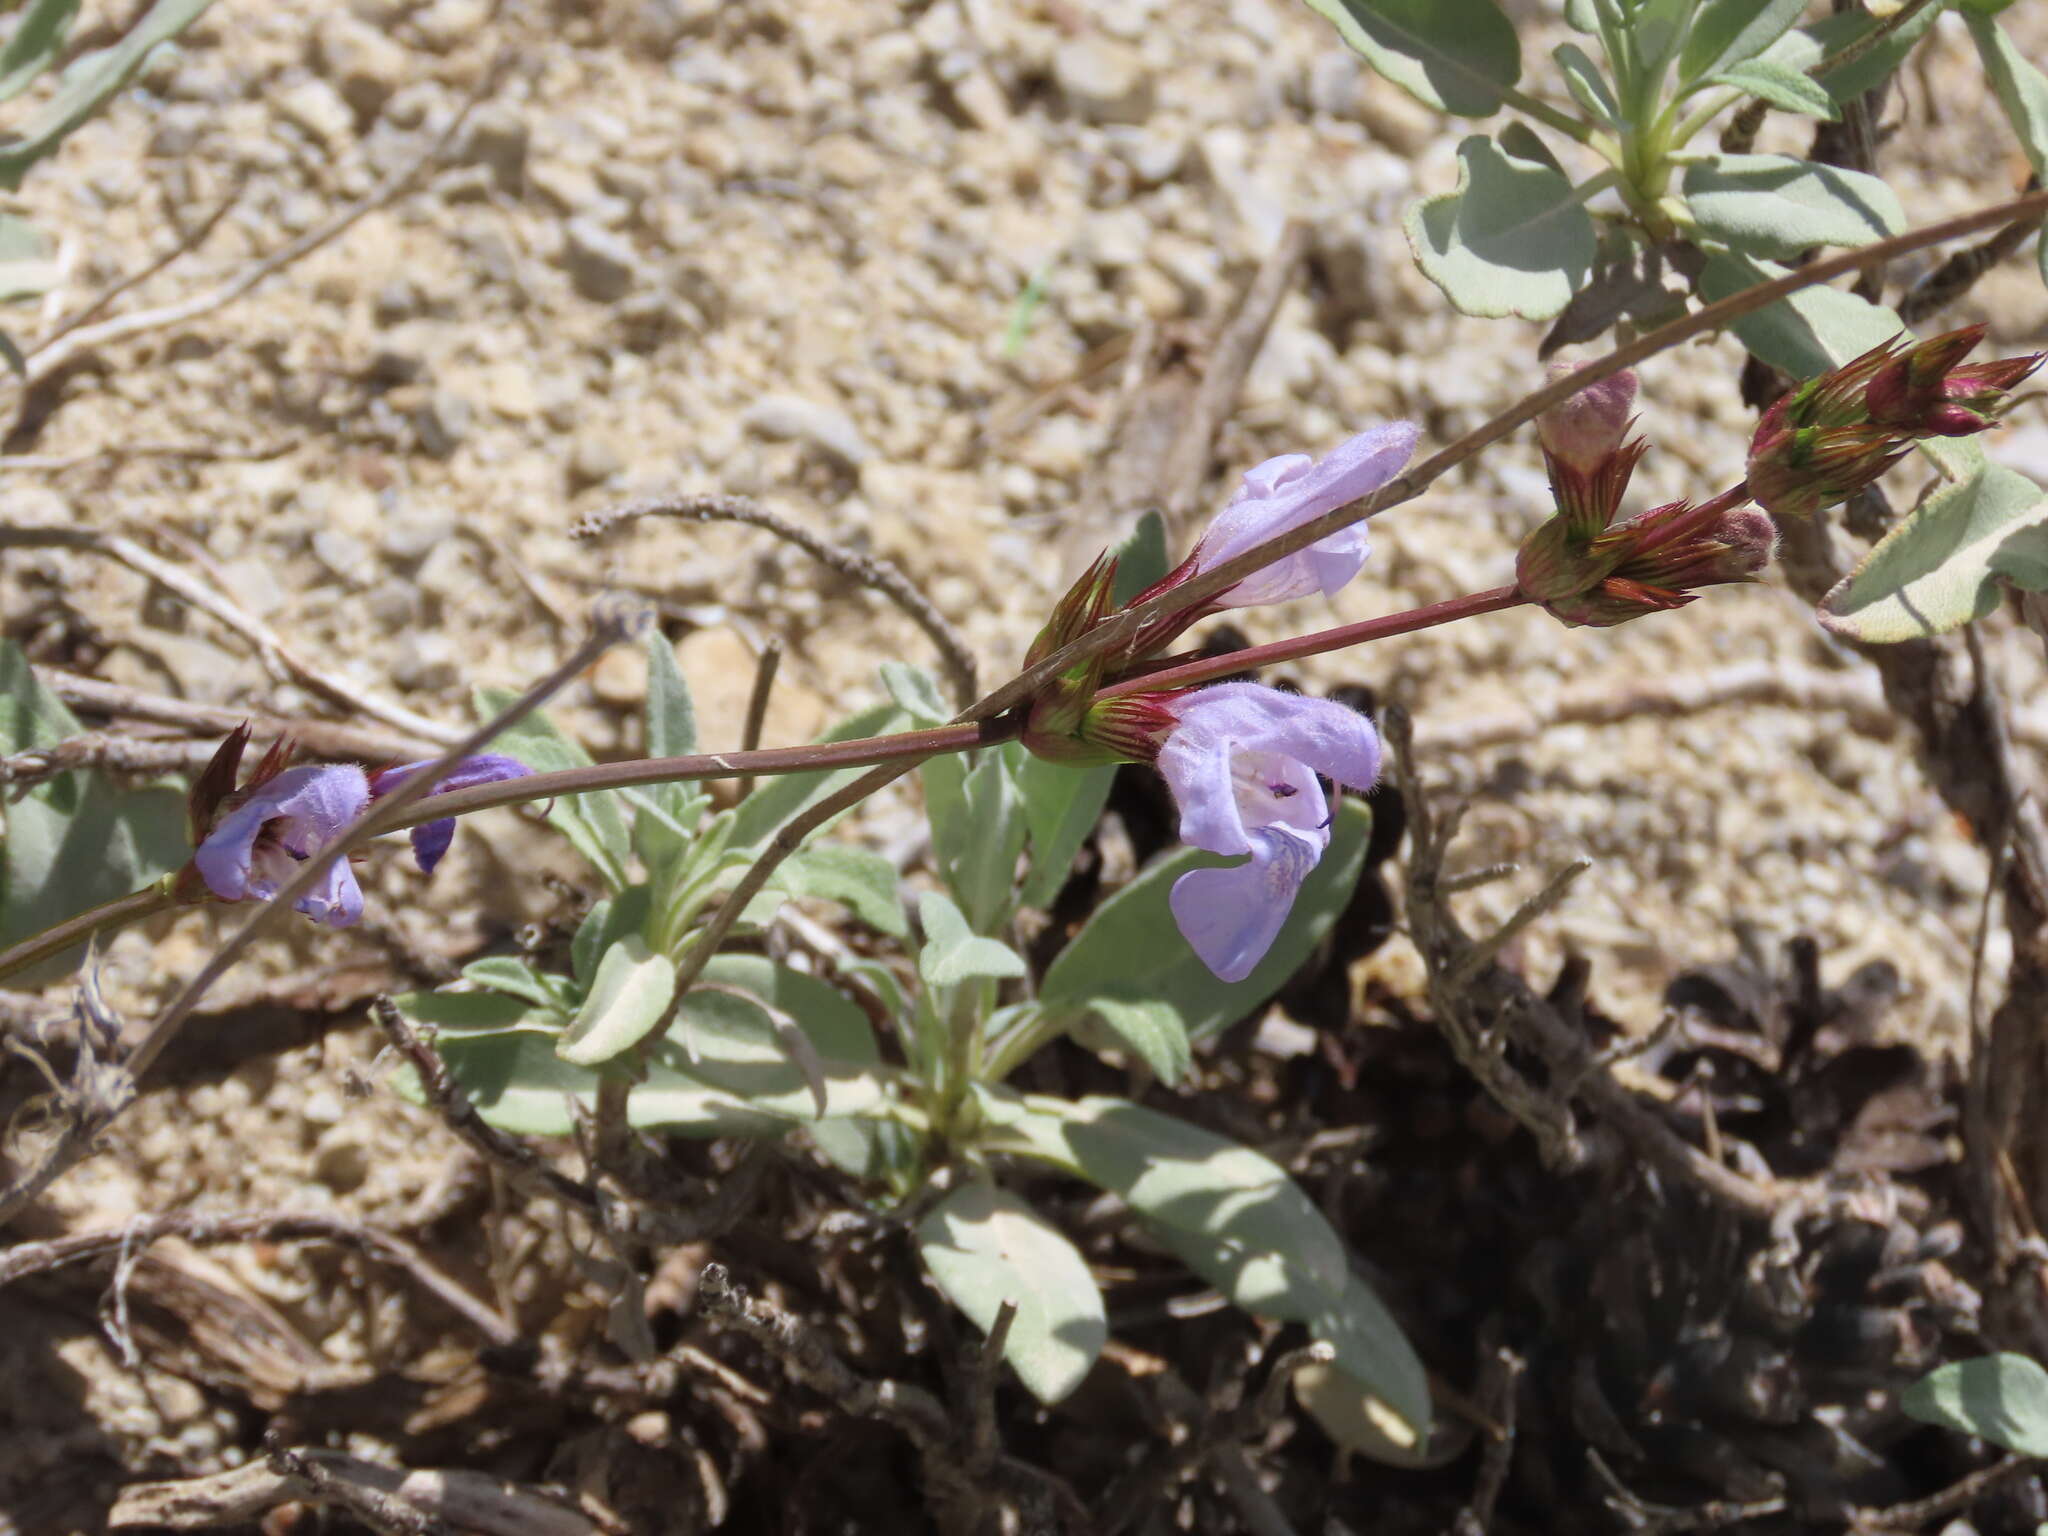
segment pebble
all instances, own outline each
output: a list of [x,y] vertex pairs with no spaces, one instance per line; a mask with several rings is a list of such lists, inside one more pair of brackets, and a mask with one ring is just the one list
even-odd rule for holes
[[567,472],[569,490],[574,493],[603,484],[626,468],[623,457],[608,438],[586,433],[578,436],[572,446]]
[[413,418],[421,449],[438,460],[450,457],[472,428],[473,409],[464,397],[444,387],[432,390]]
[[745,412],[745,426],[759,436],[778,441],[795,440],[806,444],[846,469],[857,469],[874,457],[874,451],[848,416],[836,408],[795,395],[773,394],[760,398]]
[[310,549],[316,560],[333,575],[345,581],[354,581],[365,573],[369,565],[370,552],[366,544],[351,534],[333,528],[322,528],[314,533],[310,541]]
[[485,103],[472,113],[463,143],[462,155],[469,163],[487,167],[499,189],[516,194],[523,184],[531,132],[524,117],[513,108],[501,103]]
[[1141,56],[1132,47],[1103,38],[1080,36],[1062,45],[1053,56],[1053,83],[1063,101],[1082,118],[1095,123],[1139,124],[1149,118],[1154,105],[1154,84]]
[[314,39],[317,58],[322,71],[362,123],[373,119],[406,80],[410,63],[406,50],[380,31],[343,12],[329,12],[317,26]]
[[641,50],[655,57],[667,57],[687,38],[704,36],[711,33],[724,0],[644,0],[635,8],[628,26],[628,35]]
[[409,563],[423,559],[438,545],[456,534],[456,520],[453,512],[442,502],[400,497],[384,516],[379,541],[383,554],[396,562]]
[[422,44],[436,53],[446,53],[471,43],[485,31],[493,7],[490,0],[437,0],[414,15],[412,24]]
[[410,628],[397,632],[390,662],[391,679],[402,689],[428,691],[450,686],[458,676],[455,643],[446,632],[438,629]]
[[356,116],[337,90],[321,78],[306,75],[280,91],[275,98],[278,114],[330,149],[338,147],[353,138]]
[[623,298],[635,285],[640,275],[637,259],[629,242],[588,217],[571,218],[566,228],[563,249],[564,265],[575,288],[584,297],[598,303],[613,303]]
[[591,668],[588,678],[592,691],[600,701],[615,708],[637,710],[646,698],[648,669],[645,653],[637,646],[615,648],[609,651]]

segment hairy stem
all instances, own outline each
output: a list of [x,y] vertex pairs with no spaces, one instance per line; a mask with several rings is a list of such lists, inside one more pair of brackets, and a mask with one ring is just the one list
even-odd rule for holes
[[109,933],[176,906],[168,878],[90,908],[0,952],[0,979],[34,966],[100,934]]

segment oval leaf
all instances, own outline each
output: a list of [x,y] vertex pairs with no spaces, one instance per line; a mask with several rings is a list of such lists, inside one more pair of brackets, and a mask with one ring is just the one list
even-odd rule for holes
[[1988,78],[2035,175],[2048,181],[2048,75],[2024,56],[1990,15],[1971,13],[1965,17]]
[[1178,1083],[1192,1060],[1186,1025],[1173,1005],[1160,999],[1098,998],[1090,999],[1087,1011],[1104,1025],[1116,1040],[1133,1052],[1164,1084]]
[[[1055,1163],[1122,1197],[1183,1259],[1240,1304],[1274,1316],[1307,1319],[1345,1290],[1350,1271],[1341,1241],[1319,1209],[1279,1166],[1250,1148],[1119,1098],[1093,1096],[1077,1101],[1029,1095],[1020,1101],[1024,1111],[1005,1120],[991,1115],[1015,1150]],[[1181,1246],[1181,1233],[1202,1240]],[[998,1104],[1009,1096],[992,1094],[986,1098]]]
[[1761,256],[1790,258],[1816,246],[1854,246],[1880,239],[1904,229],[1904,212],[1894,192],[1878,177],[1778,155],[1722,155],[1688,166],[1683,179],[1684,198],[1702,236],[1713,241]]
[[944,894],[930,891],[922,896],[919,909],[926,940],[919,956],[919,969],[927,985],[933,988],[954,986],[972,979],[1003,979],[1019,977],[1025,973],[1024,961],[1016,953],[997,940],[973,934],[959,908]]
[[1327,1365],[1311,1364],[1297,1373],[1293,1385],[1298,1401],[1340,1444],[1380,1461],[1401,1465],[1427,1464],[1433,1406],[1426,1371],[1391,1314],[1365,1280],[1353,1275],[1343,1294],[1309,1322],[1311,1337],[1334,1347],[1337,1357]]
[[2027,1356],[2005,1353],[1944,1365],[1908,1389],[1899,1400],[1902,1408],[1914,1418],[1959,1430],[2028,1456],[2048,1456],[2048,1371]]
[[1831,121],[1838,119],[1839,113],[1828,91],[1804,71],[1769,58],[1761,58],[1748,61],[1710,76],[1710,83],[1730,85],[1785,111]]
[[1417,264],[1462,312],[1476,316],[1548,319],[1561,311],[1591,270],[1599,245],[1594,225],[1567,178],[1547,166],[1508,157],[1485,135],[1473,135],[1459,145],[1460,175],[1456,191],[1425,199],[1412,206],[1403,224]]
[[[2031,557],[2048,522],[2048,497],[2027,477],[2002,466],[1988,465],[1963,482],[1941,488],[1886,534],[1854,571],[1823,598],[1818,617],[1829,631],[1864,642],[1887,643],[1947,632],[1987,615],[1999,604],[1998,576],[2032,576]],[[2030,560],[2028,565],[2002,559],[2010,551]]]
[[939,1289],[986,1334],[1007,1301],[1016,1308],[1003,1354],[1027,1389],[1044,1404],[1058,1402],[1081,1384],[1108,1337],[1102,1297],[1082,1256],[1065,1237],[1014,1196],[988,1183],[975,1183],[948,1193],[916,1226],[920,1254]]
[[[1841,289],[1818,286],[1806,288],[1764,309],[1732,322],[1730,329],[1758,357],[1798,379],[1806,379],[1838,366],[1906,329],[1894,312]],[[1785,266],[1734,253],[1718,253],[1710,258],[1699,278],[1700,295],[1711,303],[1786,273]]]
[[1332,22],[1345,42],[1383,76],[1429,106],[1456,116],[1486,117],[1500,109],[1503,90],[1514,86],[1520,75],[1520,46],[1514,26],[1493,0],[1307,0],[1311,8]]
[[1229,862],[1194,849],[1181,850],[1154,863],[1095,912],[1077,937],[1056,957],[1040,988],[1040,1000],[1049,1012],[1076,1020],[1103,999],[1165,1003],[1175,1009],[1191,1039],[1201,1040],[1257,1010],[1302,963],[1351,899],[1363,862],[1371,821],[1370,809],[1358,798],[1346,798],[1338,809],[1328,850],[1303,884],[1288,919],[1265,958],[1243,982],[1220,983],[1176,932],[1167,897],[1175,880],[1192,869]]
[[631,933],[610,946],[603,954],[584,1004],[560,1039],[557,1050],[562,1060],[587,1067],[611,1060],[631,1048],[661,1023],[675,997],[676,967],[668,954],[652,952],[641,935]]
[[1684,86],[1754,58],[1788,32],[1799,21],[1807,0],[1709,0],[1694,16],[1679,58],[1679,81]]

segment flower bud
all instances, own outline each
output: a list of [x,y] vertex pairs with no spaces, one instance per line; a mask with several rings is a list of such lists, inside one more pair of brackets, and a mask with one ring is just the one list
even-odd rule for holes
[[1725,497],[1695,507],[1683,501],[1656,508],[1611,528],[1595,543],[1594,558],[1607,562],[1603,574],[1580,589],[1544,599],[1544,607],[1567,624],[1606,628],[1652,612],[1669,611],[1693,600],[1699,587],[1753,581],[1767,566],[1776,548],[1776,529],[1767,513],[1746,504],[1725,506]]
[[1785,400],[1767,410],[1752,441],[1746,475],[1750,493],[1757,503],[1778,515],[1804,515],[1841,502],[1880,477],[1910,448],[1910,439],[1902,439],[1894,429],[1879,425],[1791,426]]
[[1080,766],[1130,761],[1149,762],[1156,757],[1161,744],[1177,722],[1170,706],[1173,693],[1124,695],[1099,702],[1080,702],[1058,695],[1043,696],[1032,705],[1021,740],[1028,751],[1050,761]]
[[[1594,473],[1619,448],[1630,424],[1639,381],[1632,370],[1623,370],[1591,384],[1541,414],[1537,419],[1538,436],[1548,456],[1584,476]],[[1547,375],[1552,383],[1577,371],[1573,365],[1553,363]]]

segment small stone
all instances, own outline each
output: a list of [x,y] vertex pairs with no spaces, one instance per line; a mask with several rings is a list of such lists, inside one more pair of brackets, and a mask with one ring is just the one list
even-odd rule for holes
[[704,36],[711,33],[724,0],[644,0],[636,9],[628,26],[628,35],[636,46],[653,57],[665,58],[687,38]]
[[392,680],[405,690],[429,691],[449,686],[458,676],[455,642],[439,629],[413,629],[401,631],[397,637],[390,665]]
[[471,43],[484,32],[492,9],[491,0],[438,0],[413,16],[413,25],[423,45],[438,53],[446,53]]
[[472,424],[473,412],[468,400],[448,389],[434,389],[415,416],[414,425],[422,449],[432,457],[442,459],[449,457],[468,433]]
[[400,631],[423,622],[424,606],[419,592],[410,580],[396,579],[378,584],[363,599],[364,610],[379,628],[386,631]]
[[1187,159],[1188,141],[1184,134],[1159,127],[1133,128],[1126,125],[1106,129],[1112,151],[1129,170],[1134,181],[1141,187],[1154,187],[1165,184],[1179,175]]
[[[251,557],[245,557],[226,564],[222,569],[229,590],[238,606],[259,617],[266,617],[284,606],[286,595],[278,580],[272,561]],[[10,514],[16,510],[10,505]]]
[[410,65],[406,50],[382,32],[343,12],[332,11],[322,17],[315,31],[315,52],[325,76],[352,109],[360,123],[374,119],[405,79]]
[[964,119],[979,129],[992,132],[1007,128],[1012,119],[1008,99],[988,70],[977,65],[946,81],[953,106]]
[[564,241],[564,264],[578,293],[594,302],[613,303],[623,298],[637,283],[640,266],[629,242],[589,218],[580,217],[569,220]]
[[748,429],[769,440],[803,442],[846,469],[856,470],[875,455],[852,421],[840,410],[795,395],[775,394],[762,397],[747,410],[744,420]]
[[353,581],[365,573],[369,562],[369,550],[363,541],[348,533],[333,528],[324,528],[315,532],[309,543],[315,559],[333,575],[345,581]]
[[637,647],[615,647],[598,660],[589,673],[589,680],[593,693],[601,702],[619,709],[639,710],[646,697],[648,671],[645,653]]
[[572,494],[605,483],[625,468],[623,457],[609,439],[591,434],[578,435],[573,444],[567,471],[568,486]]
[[541,158],[526,169],[527,184],[559,212],[568,215],[586,212],[604,197],[594,175],[588,168],[558,159]]
[[1397,87],[1375,77],[1361,79],[1352,104],[1352,112],[1372,136],[1402,156],[1411,157],[1418,155],[1432,143],[1441,131],[1441,119]]
[[438,545],[456,534],[456,520],[452,511],[442,503],[401,498],[385,516],[380,534],[380,545],[384,554],[393,561],[408,563],[421,560]]
[[395,325],[419,313],[423,307],[420,294],[415,286],[406,278],[394,278],[380,285],[373,300],[372,311],[374,320],[381,326]]
[[487,103],[473,111],[463,145],[463,155],[468,162],[487,167],[498,187],[506,192],[518,193],[524,181],[530,133],[526,120],[514,109],[501,103]]
[[1131,47],[1102,38],[1080,37],[1063,44],[1054,55],[1053,82],[1059,94],[1076,113],[1090,122],[1134,124],[1147,120],[1154,106],[1154,83],[1140,55]]
[[305,76],[279,92],[276,98],[277,111],[283,118],[329,148],[338,147],[352,139],[356,118],[342,95],[324,80],[313,76]]

